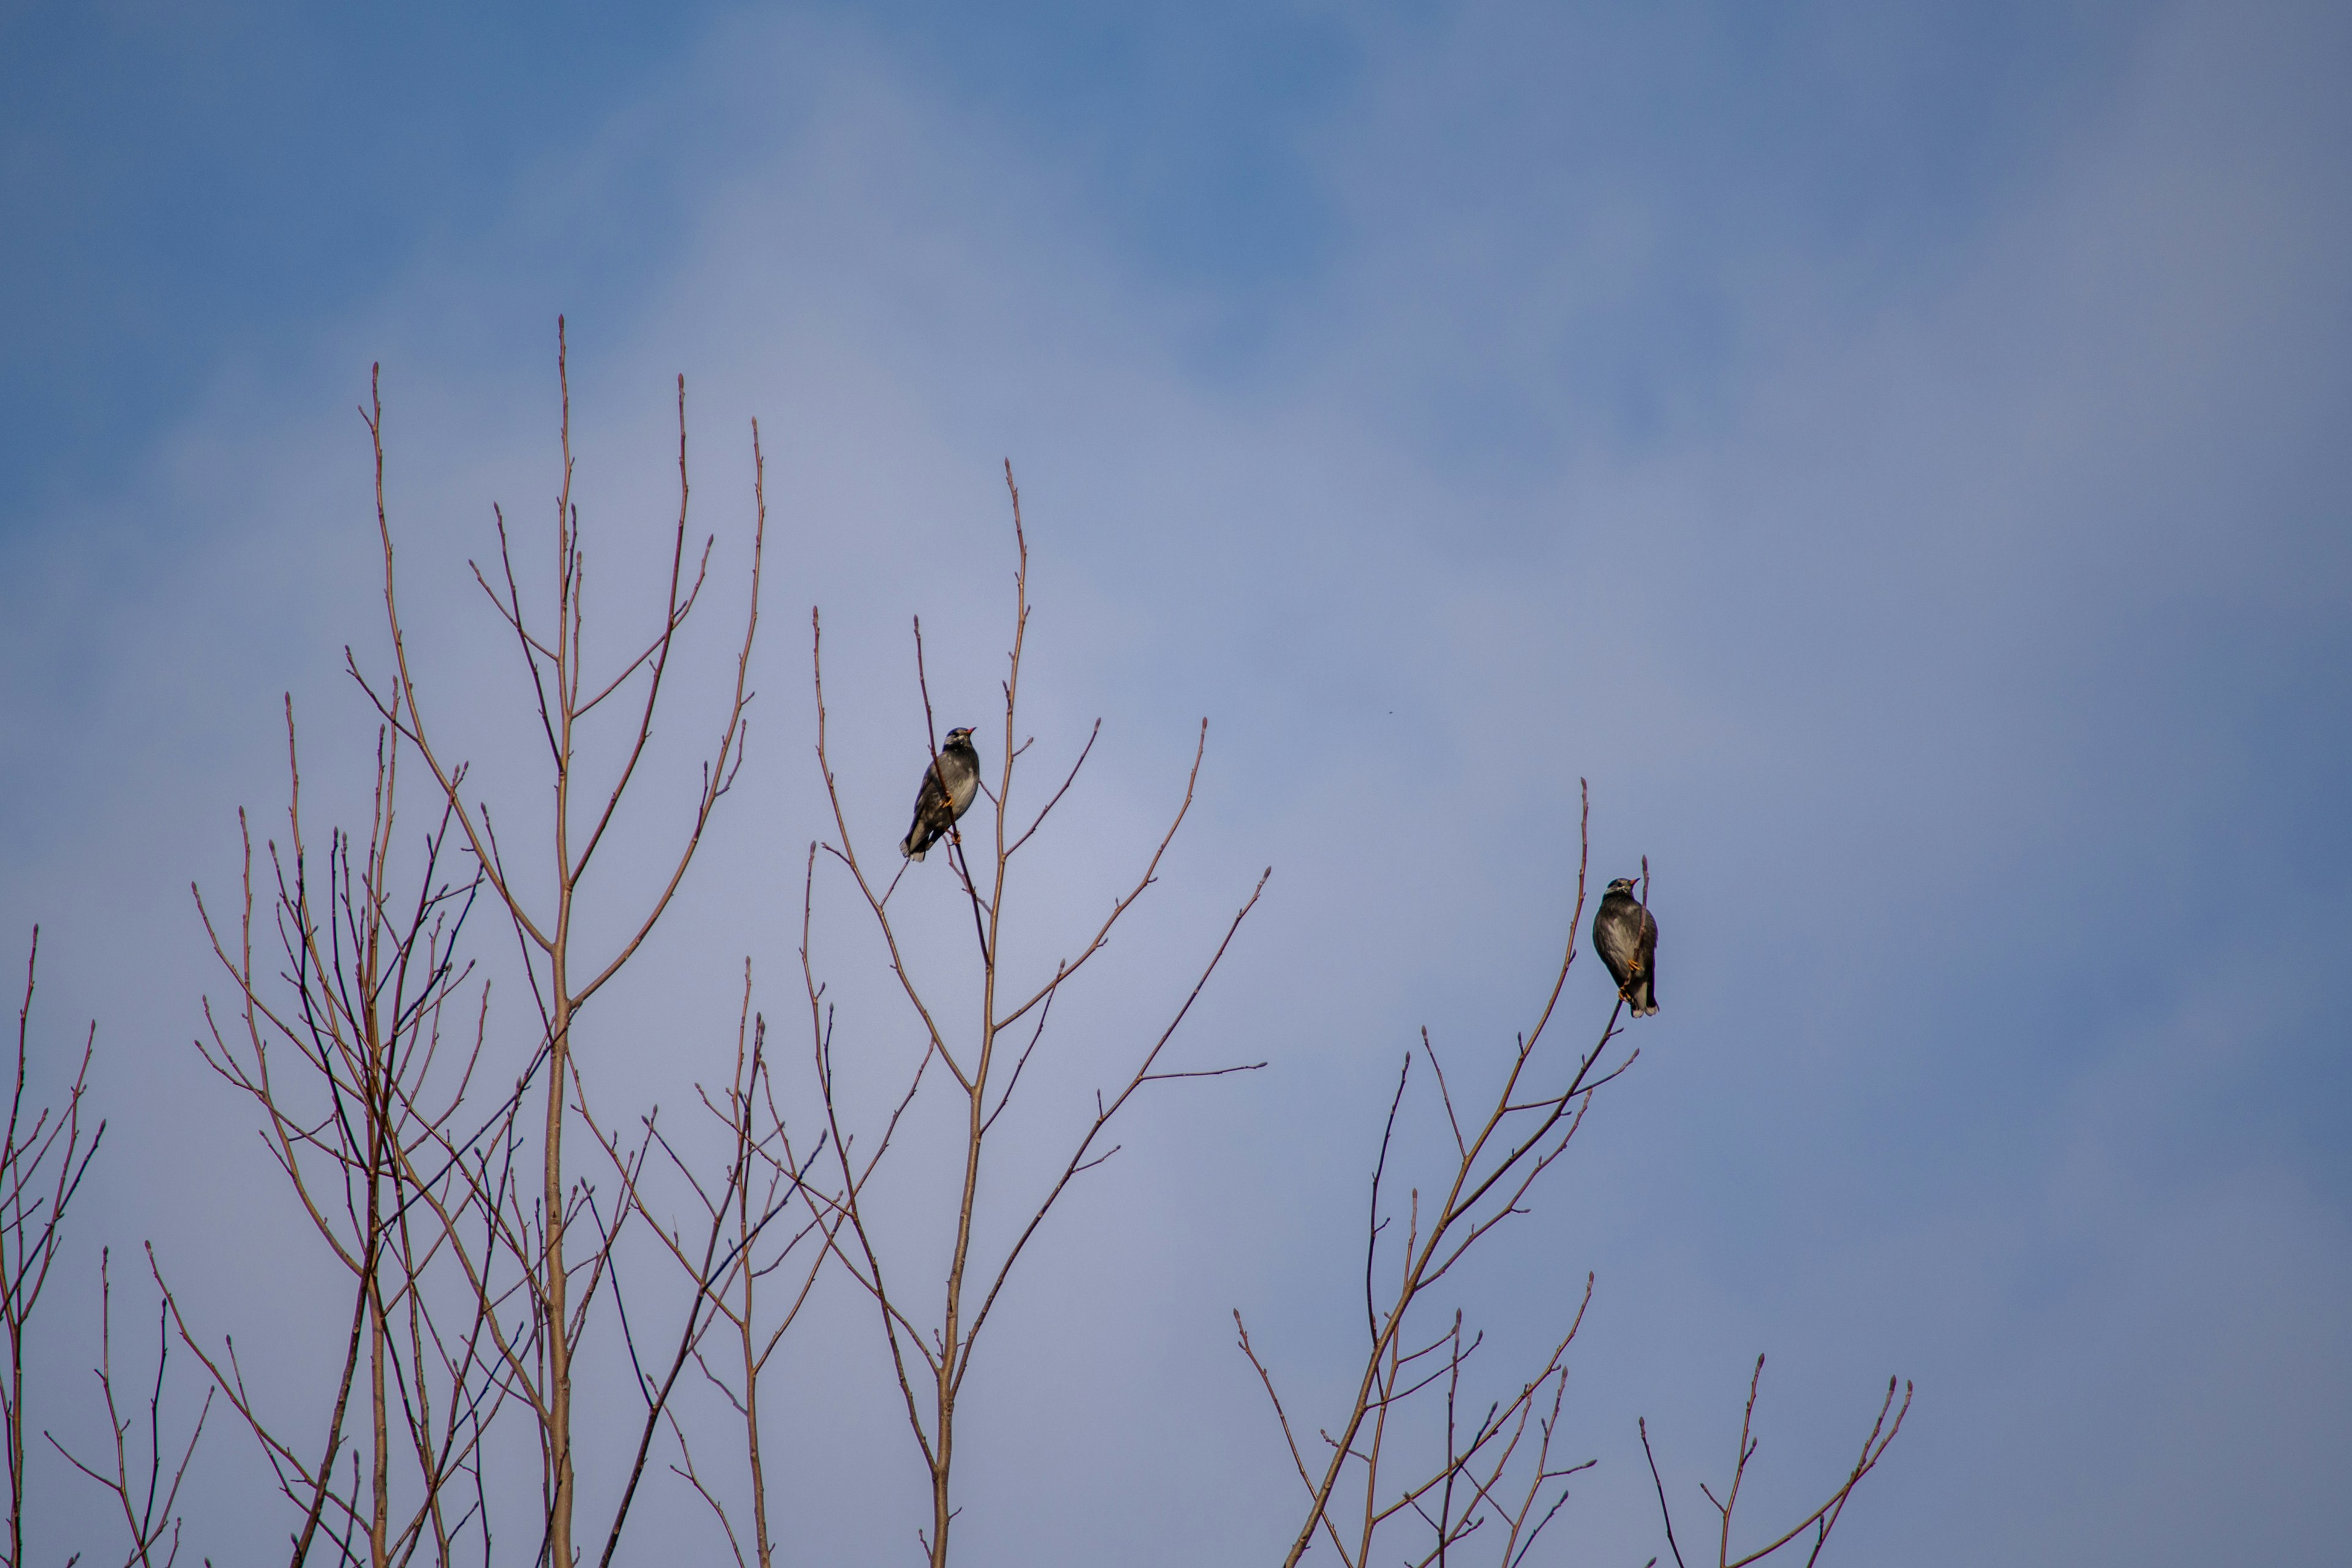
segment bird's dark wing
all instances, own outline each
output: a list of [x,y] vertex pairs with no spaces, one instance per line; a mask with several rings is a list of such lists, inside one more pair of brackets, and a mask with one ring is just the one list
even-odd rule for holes
[[934,763],[926,772],[919,790],[916,810],[918,816],[935,815],[947,802],[947,793],[940,775],[940,763]]
[[940,777],[939,765],[936,762],[925,771],[915,805],[912,823],[901,847],[903,855],[919,861],[932,843],[952,824],[955,816]]

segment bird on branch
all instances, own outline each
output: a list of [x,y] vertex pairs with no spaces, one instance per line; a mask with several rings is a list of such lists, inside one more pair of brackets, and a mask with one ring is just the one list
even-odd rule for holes
[[1592,928],[1592,945],[1619,987],[1620,994],[1630,1004],[1633,1016],[1654,1015],[1658,1011],[1654,995],[1654,959],[1658,932],[1657,923],[1635,896],[1635,881],[1622,877],[1610,882],[1597,910]]
[[978,793],[980,763],[971,742],[972,730],[960,727],[949,731],[943,747],[926,773],[919,788],[911,826],[901,846],[902,855],[914,861],[922,861],[929,847],[950,831],[972,803]]

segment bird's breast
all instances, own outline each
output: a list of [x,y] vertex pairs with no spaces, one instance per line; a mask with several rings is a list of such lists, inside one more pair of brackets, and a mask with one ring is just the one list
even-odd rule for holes
[[943,769],[951,803],[958,816],[967,810],[978,793],[978,768],[974,763],[950,764]]

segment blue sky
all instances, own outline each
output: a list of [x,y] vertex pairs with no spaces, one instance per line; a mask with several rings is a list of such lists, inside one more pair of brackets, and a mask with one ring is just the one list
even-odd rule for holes
[[[341,647],[374,648],[362,395],[383,363],[396,512],[454,692],[485,632],[459,589],[495,499],[521,516],[552,488],[552,319],[568,314],[587,514],[626,560],[630,521],[667,508],[670,376],[685,372],[710,526],[739,538],[750,417],[767,437],[779,552],[750,782],[660,954],[672,981],[613,1004],[613,1093],[666,1099],[726,1024],[730,964],[789,973],[774,900],[820,823],[805,752],[804,609],[822,603],[840,659],[835,712],[883,819],[907,792],[907,615],[956,649],[948,700],[985,711],[1004,605],[999,460],[1019,468],[1038,553],[1035,725],[1046,752],[1105,714],[1103,772],[1050,884],[1080,902],[1160,807],[1199,716],[1213,726],[1201,822],[1091,1027],[1108,1032],[1271,861],[1270,900],[1193,1024],[1203,1056],[1274,1058],[1266,1075],[1167,1103],[1037,1262],[1034,1325],[999,1345],[968,1542],[977,1562],[1244,1561],[1279,1536],[1287,1494],[1225,1311],[1275,1324],[1309,1384],[1344,1319],[1356,1196],[1387,1075],[1420,1024],[1473,1058],[1521,1024],[1562,934],[1575,853],[1559,802],[1591,779],[1598,875],[1650,856],[1666,940],[1644,1054],[1532,1223],[1549,1228],[1493,1310],[1512,1330],[1600,1273],[1570,1403],[1597,1472],[1561,1521],[1560,1561],[1639,1561],[1656,1548],[1632,1417],[1676,1435],[1670,1479],[1708,1473],[1759,1349],[1787,1500],[1838,1463],[1875,1379],[1918,1379],[1914,1424],[1841,1530],[1851,1562],[2321,1563],[2340,1555],[2326,1501],[2352,1444],[2352,1160],[2347,1157],[2352,653],[2344,429],[2352,409],[2351,27],[2331,7],[1891,6],[892,7],[409,8],[396,25],[278,5],[15,7],[0,28],[0,915],[45,927],[45,1013],[61,1041],[97,1016],[111,1139],[80,1232],[124,1249],[238,1207],[235,1235],[177,1255],[223,1328],[264,1318],[299,1341],[304,1302],[245,1286],[289,1244],[229,1100],[186,1049],[209,976],[184,889],[232,875],[236,805],[274,809],[281,690],[315,723],[321,792],[348,775]],[[898,1439],[856,1363],[804,1374],[828,1442],[797,1452],[817,1554],[861,1559],[912,1528]],[[887,1019],[845,936],[840,984]],[[489,698],[452,701],[496,754]]]

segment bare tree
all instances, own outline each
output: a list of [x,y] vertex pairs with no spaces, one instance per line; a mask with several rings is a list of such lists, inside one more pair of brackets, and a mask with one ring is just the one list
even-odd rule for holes
[[[796,1154],[777,1101],[766,1047],[766,1023],[753,1014],[751,967],[747,961],[733,1079],[719,1096],[698,1086],[700,1104],[725,1130],[726,1163],[715,1178],[705,1174],[646,1118],[646,1130],[708,1218],[698,1240],[684,1226],[665,1221],[647,1200],[639,1167],[618,1140],[598,1133],[640,1216],[694,1287],[695,1295],[670,1360],[658,1378],[639,1361],[633,1337],[629,1352],[646,1408],[634,1465],[601,1561],[609,1564],[657,1432],[665,1421],[679,1452],[671,1468],[712,1510],[740,1568],[747,1563],[742,1538],[723,1492],[702,1471],[670,1396],[689,1358],[741,1425],[753,1562],[770,1568],[775,1550],[761,1427],[761,1376],[815,1287],[842,1210],[832,1194],[811,1196],[799,1228],[775,1223],[794,1207],[825,1144]],[[794,1270],[782,1310],[763,1317],[761,1286],[814,1240]],[[719,1367],[704,1353],[702,1339],[723,1321],[735,1343],[731,1383],[723,1350]]]
[[[286,830],[257,856],[246,818],[239,910],[196,904],[235,997],[197,1043],[205,1062],[253,1108],[263,1143],[351,1300],[339,1370],[293,1392],[249,1382],[234,1339],[199,1334],[150,1248],[161,1334],[144,1447],[117,1389],[105,1264],[100,1384],[114,1458],[63,1457],[115,1497],[136,1564],[169,1563],[178,1548],[177,1500],[214,1394],[244,1423],[289,1507],[293,1568],[320,1552],[373,1568],[492,1559],[494,1509],[515,1509],[527,1487],[492,1474],[493,1430],[520,1421],[538,1449],[537,1562],[554,1568],[583,1561],[581,1508],[601,1502],[601,1568],[613,1563],[647,1476],[671,1472],[711,1510],[740,1568],[787,1554],[771,1505],[761,1382],[828,1268],[872,1308],[929,1496],[917,1542],[933,1568],[950,1562],[959,1415],[980,1344],[1023,1258],[1072,1184],[1119,1152],[1113,1127],[1150,1085],[1249,1071],[1264,1062],[1188,1066],[1171,1046],[1267,886],[1268,868],[1186,965],[1183,1000],[1142,1027],[1024,1189],[1001,1179],[1000,1121],[1024,1083],[1041,1083],[1056,1004],[1157,879],[1201,787],[1206,721],[1164,829],[1048,971],[1002,962],[1020,858],[1075,786],[1103,727],[1070,738],[1071,766],[1014,813],[1031,565],[1018,489],[1006,465],[1014,564],[998,766],[974,835],[948,834],[950,910],[970,909],[976,965],[935,968],[890,912],[903,862],[887,881],[864,858],[829,745],[821,620],[811,616],[815,750],[833,834],[807,847],[799,951],[814,1137],[793,1135],[746,959],[731,1077],[697,1089],[691,1137],[649,1105],[613,1118],[596,1108],[576,1047],[583,1011],[638,954],[672,904],[742,763],[767,511],[758,426],[751,426],[753,516],[740,642],[655,876],[634,902],[590,883],[675,693],[671,658],[711,576],[712,536],[688,572],[685,384],[678,382],[678,502],[657,624],[608,658],[589,638],[582,523],[574,501],[566,342],[558,321],[562,459],[547,584],[527,595],[500,508],[496,561],[473,569],[527,678],[548,809],[526,854],[430,713],[399,597],[380,395],[362,410],[372,443],[390,668],[373,679],[344,651],[376,724],[373,795],[357,832],[311,824],[289,698]],[[1302,1493],[1284,1568],[1327,1544],[1345,1568],[1371,1568],[1378,1548],[1421,1568],[1473,1555],[1521,1568],[1592,1460],[1564,1456],[1568,1359],[1592,1295],[1592,1279],[1515,1367],[1475,1321],[1493,1304],[1459,1266],[1504,1247],[1606,1089],[1639,1057],[1622,1047],[1623,995],[1589,1046],[1563,1046],[1557,1024],[1586,897],[1581,852],[1569,942],[1531,1026],[1486,1067],[1465,1069],[1424,1032],[1404,1057],[1371,1169],[1364,1244],[1364,1350],[1350,1394],[1308,1435],[1236,1310],[1238,1344],[1264,1386]],[[25,1332],[100,1129],[84,1146],[80,1113],[90,1049],[60,1108],[26,1110],[29,963],[14,1100],[0,1147],[0,1321],[11,1358],[0,1395],[9,1457],[9,1568],[23,1559]],[[906,1050],[859,1040],[886,1086],[871,1102],[836,1070],[837,1013],[816,956],[821,898],[847,890],[848,926],[869,933]],[[1744,1568],[1810,1535],[1813,1559],[1908,1413],[1889,1394],[1853,1469],[1821,1509],[1735,1560],[1732,1521],[1754,1451],[1752,1378],[1737,1467],[1719,1500],[1718,1568]],[[582,1348],[595,1323],[614,1331],[635,1403],[614,1432],[610,1495],[581,1492]],[[533,1003],[520,1027],[495,1022],[475,911],[501,915]],[[921,1214],[880,1200],[877,1173],[920,1138],[954,1174]],[[165,1369],[176,1338],[212,1384],[184,1447],[163,1439]],[[1410,1100],[1444,1137],[1426,1183],[1405,1178],[1423,1145],[1400,1126]],[[926,752],[940,757],[919,618],[911,640]],[[425,791],[427,830],[403,836],[403,783]],[[643,1265],[671,1288],[647,1314]],[[594,1177],[578,1168],[580,1134],[594,1144]],[[1653,1458],[1670,1551],[1683,1561]]]
[[[1517,1037],[1483,1111],[1465,1116],[1427,1029],[1402,1067],[1371,1174],[1365,1250],[1365,1350],[1354,1395],[1336,1424],[1317,1427],[1319,1447],[1304,1441],[1238,1311],[1234,1315],[1241,1350],[1263,1383],[1307,1501],[1284,1568],[1301,1562],[1322,1536],[1346,1568],[1370,1568],[1377,1535],[1393,1523],[1421,1530],[1424,1545],[1404,1559],[1417,1568],[1446,1563],[1473,1549],[1502,1568],[1518,1568],[1568,1500],[1568,1480],[1597,1461],[1555,1462],[1567,1378],[1566,1358],[1592,1297],[1591,1274],[1546,1357],[1528,1376],[1503,1376],[1493,1397],[1463,1405],[1464,1376],[1486,1342],[1481,1332],[1465,1333],[1465,1302],[1458,1301],[1431,1327],[1423,1310],[1471,1251],[1507,1237],[1507,1222],[1527,1214],[1535,1185],[1567,1152],[1599,1092],[1633,1065],[1638,1049],[1603,1068],[1611,1045],[1621,1037],[1627,998],[1622,990],[1596,1041],[1580,1052],[1547,1050],[1547,1037],[1577,953],[1589,862],[1590,795],[1580,781],[1578,888],[1559,967],[1530,1028]],[[1428,1190],[1412,1186],[1402,1215],[1383,1209],[1383,1186],[1415,1056],[1427,1062],[1454,1154]],[[1818,1523],[1822,1538],[1900,1425],[1899,1413],[1832,1500],[1775,1545]],[[1401,1218],[1403,1232],[1382,1283],[1383,1237]],[[1646,913],[1650,869],[1644,858],[1640,899]],[[1742,1470],[1750,1451],[1743,1428]]]
[[[290,790],[288,847],[269,844],[281,971],[256,967],[252,846],[247,835],[243,917],[233,933],[204,918],[236,994],[238,1026],[198,1043],[209,1064],[257,1106],[266,1146],[354,1290],[346,1352],[315,1445],[296,1443],[249,1387],[231,1342],[207,1349],[170,1303],[182,1335],[257,1440],[302,1522],[290,1537],[298,1566],[322,1533],[378,1568],[425,1554],[447,1563],[467,1531],[485,1563],[491,1542],[482,1458],[488,1426],[511,1403],[530,1413],[541,1458],[541,1563],[572,1564],[577,1504],[573,1369],[600,1287],[610,1279],[631,1201],[606,1209],[564,1163],[565,1131],[590,1106],[572,1046],[581,1011],[635,955],[671,903],[741,762],[764,534],[764,486],[754,425],[753,526],[742,637],[702,776],[656,889],[635,910],[592,907],[620,941],[591,955],[577,938],[593,904],[582,887],[650,749],[674,650],[709,577],[711,538],[687,571],[688,474],[683,379],[678,382],[678,513],[669,538],[667,596],[656,629],[592,675],[582,528],[573,500],[567,357],[558,322],[563,478],[556,503],[551,605],[536,608],[522,591],[501,509],[493,572],[473,571],[520,653],[548,760],[550,852],[552,878],[509,867],[488,805],[427,719],[397,594],[380,395],[361,410],[372,440],[392,673],[373,682],[348,648],[345,664],[379,720],[373,800],[364,836],[331,833],[322,879],[308,848],[291,707],[287,710]],[[468,913],[484,892],[514,932],[537,1013],[505,1094],[486,1107],[476,1093],[493,1032],[487,981],[446,1050],[444,1021],[474,970],[459,946]],[[415,867],[394,832],[403,771],[422,761],[436,821]],[[591,720],[607,701],[630,707],[608,771],[584,765]],[[620,1156],[625,1190],[652,1150],[651,1118],[644,1140]],[[617,1541],[635,1485],[614,1501],[610,1536]],[[705,1294],[698,1289],[687,1313],[691,1339]],[[520,1174],[536,1143],[536,1180]]]
[[[1565,1154],[1597,1092],[1630,1067],[1638,1051],[1604,1071],[1602,1058],[1622,1032],[1622,996],[1593,1045],[1580,1053],[1547,1051],[1547,1036],[1576,954],[1575,936],[1586,892],[1581,852],[1576,901],[1560,964],[1531,1028],[1517,1037],[1483,1112],[1465,1118],[1428,1031],[1403,1060],[1371,1176],[1365,1252],[1364,1321],[1368,1338],[1355,1394],[1336,1426],[1320,1427],[1321,1449],[1305,1444],[1237,1310],[1238,1344],[1263,1383],[1306,1496],[1305,1512],[1283,1562],[1290,1568],[1323,1536],[1348,1568],[1366,1568],[1380,1531],[1400,1518],[1431,1531],[1429,1547],[1407,1562],[1442,1563],[1476,1531],[1499,1521],[1498,1563],[1516,1568],[1566,1500],[1565,1480],[1590,1465],[1555,1466],[1553,1450],[1565,1386],[1564,1359],[1591,1300],[1591,1279],[1545,1361],[1462,1424],[1462,1377],[1486,1342],[1475,1330],[1465,1342],[1464,1307],[1457,1305],[1430,1329],[1416,1316],[1467,1255],[1525,1209],[1534,1184]],[[1425,1205],[1421,1187],[1411,1188],[1389,1283],[1380,1279],[1384,1237],[1400,1217],[1381,1206],[1392,1143],[1416,1054],[1428,1063],[1454,1152]],[[1406,1420],[1416,1399],[1443,1394],[1433,1434],[1414,1433]],[[1400,1458],[1391,1444],[1405,1434],[1435,1437],[1424,1458]],[[1343,1484],[1354,1488],[1344,1519],[1339,1510]],[[1581,846],[1589,825],[1589,797],[1579,822]]]
[[16,1070],[5,1131],[0,1132],[0,1336],[5,1336],[5,1383],[0,1383],[0,1426],[5,1426],[8,1503],[5,1568],[16,1568],[25,1562],[26,1436],[27,1428],[24,1372],[30,1320],[39,1304],[58,1254],[62,1222],[106,1131],[102,1121],[84,1142],[81,1113],[94,1047],[95,1022],[91,1024],[77,1069],[60,1106],[28,1104],[29,1023],[37,971],[39,928],[33,928],[16,1046]]
[[[887,906],[890,892],[864,864],[827,750],[820,624],[813,618],[813,663],[817,700],[817,753],[838,837],[810,847],[804,896],[802,955],[816,1077],[835,1167],[830,1214],[832,1253],[875,1303],[909,1428],[929,1473],[930,1524],[919,1538],[933,1568],[949,1563],[958,1403],[981,1336],[1013,1269],[1053,1207],[1077,1177],[1117,1153],[1105,1134],[1122,1111],[1150,1084],[1243,1071],[1264,1063],[1202,1068],[1163,1067],[1165,1050],[1263,890],[1268,871],[1241,905],[1172,1017],[1137,1048],[1128,1071],[1096,1093],[1094,1116],[1068,1134],[1066,1160],[1044,1191],[1025,1202],[1025,1218],[1003,1251],[978,1257],[974,1241],[989,1137],[1044,1038],[1055,1000],[1104,948],[1115,926],[1150,886],[1194,799],[1206,738],[1206,721],[1169,828],[1091,936],[1045,974],[1021,979],[1001,967],[1004,901],[1015,858],[1073,785],[1101,730],[1098,720],[1063,780],[1024,827],[1011,815],[1017,764],[1030,743],[1017,732],[1023,655],[1028,618],[1028,550],[1010,463],[1005,468],[1016,559],[1013,625],[1003,684],[1002,764],[994,789],[983,785],[992,833],[976,878],[961,829],[951,832],[948,854],[972,918],[980,967],[967,1029],[958,1030],[903,949]],[[819,855],[845,872],[874,927],[922,1045],[900,1096],[861,1150],[834,1065],[834,1016],[810,952]],[[905,1281],[888,1226],[867,1201],[867,1188],[917,1096],[939,1080],[960,1111],[951,1156],[961,1165],[941,1293],[920,1300]],[[917,674],[929,753],[935,764],[940,752],[918,620],[914,628]],[[825,1202],[814,1186],[802,1187],[812,1206]]]
[[154,1375],[146,1405],[143,1443],[131,1436],[140,1426],[137,1409],[125,1410],[119,1399],[111,1340],[111,1287],[109,1252],[102,1249],[100,1262],[101,1302],[101,1350],[100,1365],[94,1370],[109,1429],[111,1467],[103,1470],[73,1454],[51,1433],[43,1434],[66,1462],[111,1494],[129,1542],[123,1568],[173,1568],[181,1546],[184,1520],[175,1509],[208,1415],[215,1390],[209,1388],[167,1479],[163,1410],[170,1359],[171,1313],[167,1303],[159,1302]]
[[[1735,1557],[1731,1542],[1733,1521],[1741,1488],[1759,1445],[1753,1434],[1753,1418],[1765,1357],[1758,1355],[1742,1415],[1738,1451],[1731,1481],[1719,1499],[1713,1489],[1701,1482],[1701,1490],[1719,1517],[1717,1568],[1748,1568],[1796,1543],[1810,1531],[1813,1538],[1806,1560],[1807,1568],[1815,1565],[1855,1488],[1873,1470],[1891,1445],[1910,1408],[1913,1390],[1909,1382],[1901,1384],[1902,1402],[1895,1405],[1896,1378],[1890,1378],[1882,1406],[1863,1442],[1855,1465],[1824,1503],[1766,1544]],[[1656,1491],[1669,1547],[1678,1568],[1687,1568],[1674,1533],[1672,1514],[1650,1446],[1645,1417],[1637,1425]]]
[[[499,582],[477,567],[474,575],[512,636],[534,698],[552,801],[548,880],[510,868],[501,853],[488,805],[466,795],[466,770],[434,738],[410,659],[396,590],[393,534],[384,506],[381,402],[366,413],[376,458],[378,524],[384,567],[384,606],[397,676],[385,692],[367,688],[380,715],[417,749],[496,902],[513,926],[538,1006],[543,1117],[539,1129],[540,1179],[535,1207],[500,1184],[497,1164],[474,1155],[469,1198],[476,1213],[491,1216],[487,1246],[518,1261],[527,1280],[528,1328],[489,1315],[488,1326],[512,1392],[527,1404],[541,1431],[546,1510],[544,1561],[572,1563],[577,1479],[572,1369],[590,1306],[609,1266],[625,1205],[581,1255],[571,1248],[571,1231],[591,1201],[587,1188],[568,1179],[562,1146],[568,1121],[587,1098],[573,1052],[573,1028],[583,1008],[632,960],[669,907],[741,762],[750,660],[757,628],[765,521],[763,465],[753,424],[755,522],[748,572],[749,595],[733,682],[666,876],[645,905],[616,921],[625,934],[611,950],[593,955],[577,948],[585,879],[648,751],[677,636],[694,612],[707,581],[715,536],[706,539],[690,576],[685,570],[689,497],[684,378],[677,380],[679,505],[670,551],[666,606],[653,634],[593,679],[587,671],[585,557],[575,504],[566,355],[560,320],[558,364],[563,470],[555,510],[553,595],[546,621],[524,601],[502,512],[497,510]],[[618,763],[601,783],[582,773],[587,723],[600,705],[637,688]],[[500,1300],[490,1258],[453,1249],[480,1300]],[[457,1209],[436,1209],[446,1235],[465,1235]]]
[[[232,1339],[214,1352],[182,1324],[183,1335],[260,1446],[284,1494],[301,1513],[291,1560],[303,1563],[320,1531],[363,1540],[370,1564],[406,1562],[429,1542],[435,1562],[448,1563],[469,1524],[486,1557],[488,1528],[479,1505],[451,1507],[451,1489],[469,1479],[478,1499],[481,1436],[505,1395],[488,1339],[493,1301],[465,1289],[442,1300],[435,1266],[451,1241],[436,1215],[464,1211],[465,1184],[446,1159],[485,1049],[489,987],[479,985],[471,1017],[452,1013],[473,973],[460,943],[482,877],[445,872],[453,816],[446,802],[413,876],[404,878],[395,832],[403,744],[397,730],[379,728],[371,811],[363,836],[331,830],[324,857],[313,858],[291,701],[286,711],[289,784],[286,845],[267,844],[279,968],[257,966],[253,845],[247,831],[239,921],[225,931],[197,892],[198,910],[236,992],[236,1023],[226,1026],[205,1004],[211,1037],[197,1043],[205,1063],[255,1104],[267,1150],[353,1292],[346,1348],[317,1449],[298,1443],[248,1386]],[[348,1432],[354,1386],[362,1390],[361,1436]],[[349,1474],[338,1471],[348,1441],[354,1443]],[[156,1272],[175,1318],[180,1302]]]

